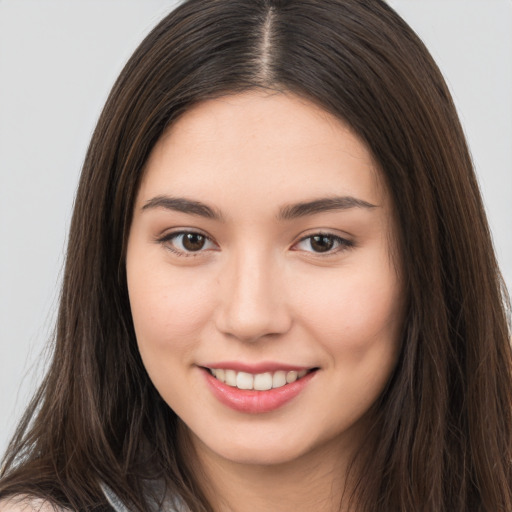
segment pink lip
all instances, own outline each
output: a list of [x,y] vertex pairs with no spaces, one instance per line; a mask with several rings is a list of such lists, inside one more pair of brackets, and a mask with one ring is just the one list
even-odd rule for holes
[[219,361],[221,362],[208,363],[200,366],[212,369],[227,369],[255,374],[268,372],[285,371],[295,371],[299,372],[303,370],[307,370],[312,367],[297,366],[272,362],[263,362],[255,364],[247,364],[236,361]]
[[[253,414],[258,414],[270,412],[280,408],[300,394],[316,374],[316,371],[311,372],[291,384],[287,384],[279,388],[271,389],[266,391],[244,390],[229,386],[216,379],[208,370],[202,369],[203,373],[205,377],[207,384],[215,397],[223,404],[238,412]],[[230,364],[227,369],[235,369]],[[226,366],[219,366],[216,368],[226,368]],[[251,371],[251,373],[263,373],[259,371],[255,372]],[[278,367],[283,370],[283,365]]]

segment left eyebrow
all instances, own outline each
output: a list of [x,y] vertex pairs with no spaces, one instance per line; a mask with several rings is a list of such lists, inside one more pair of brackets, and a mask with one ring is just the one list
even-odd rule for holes
[[310,201],[287,205],[280,209],[278,216],[278,220],[291,220],[297,218],[335,210],[346,210],[354,208],[373,209],[379,207],[366,201],[350,196],[335,196],[333,197],[323,198]]
[[155,208],[163,208],[169,210],[176,211],[192,215],[195,215],[220,221],[223,221],[222,213],[202,202],[180,197],[173,197],[160,195],[149,200],[142,206],[142,211]]

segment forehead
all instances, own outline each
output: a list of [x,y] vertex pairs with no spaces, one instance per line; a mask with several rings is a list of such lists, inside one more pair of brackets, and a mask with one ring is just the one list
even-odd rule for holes
[[368,148],[344,122],[311,102],[295,95],[282,93],[250,92],[200,102],[177,120],[156,144],[146,165],[140,193],[144,196],[166,193],[194,194],[206,199],[220,193],[219,198],[235,195],[242,196],[248,191],[266,201],[285,199],[292,200],[301,195],[321,196],[343,194],[356,196],[373,203],[382,203],[387,197],[378,168]]

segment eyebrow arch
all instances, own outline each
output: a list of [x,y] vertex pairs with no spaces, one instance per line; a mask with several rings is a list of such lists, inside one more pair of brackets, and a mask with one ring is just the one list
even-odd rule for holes
[[219,221],[223,220],[222,214],[217,210],[201,202],[184,198],[159,195],[147,201],[142,208],[142,210],[146,210],[154,208],[161,208],[199,216]]
[[335,196],[331,197],[318,199],[311,201],[288,205],[282,208],[278,215],[278,220],[291,220],[297,218],[334,210],[345,210],[355,208],[373,209],[379,207],[366,201],[350,196]]

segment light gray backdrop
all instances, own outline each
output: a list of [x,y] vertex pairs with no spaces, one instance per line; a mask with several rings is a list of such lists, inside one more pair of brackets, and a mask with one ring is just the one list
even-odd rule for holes
[[[0,453],[4,450],[30,394],[41,376],[44,365],[40,357],[45,341],[50,337],[55,317],[66,238],[73,198],[83,157],[98,115],[113,82],[136,45],[158,20],[177,3],[170,0],[0,0]],[[390,0],[390,4],[398,10],[426,42],[447,78],[459,109],[472,151],[489,215],[499,259],[509,288],[512,280],[512,0]]]

